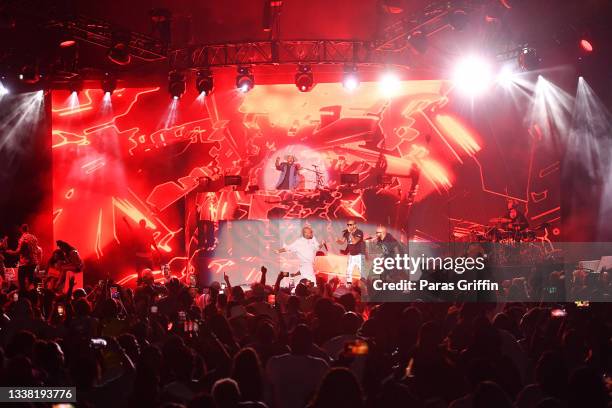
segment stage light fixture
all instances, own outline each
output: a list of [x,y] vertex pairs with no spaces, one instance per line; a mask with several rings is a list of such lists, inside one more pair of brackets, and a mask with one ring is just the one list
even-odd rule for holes
[[350,92],[353,91],[359,87],[360,83],[357,66],[345,66],[344,71],[342,84],[343,84],[344,89]]
[[182,72],[178,71],[170,71],[168,78],[168,91],[175,100],[180,98],[184,94],[186,90],[186,85],[185,76]]
[[456,66],[453,77],[454,85],[463,92],[474,96],[478,95],[485,91],[490,85],[492,76],[490,64],[483,58],[476,56],[470,56],[460,61]]
[[295,75],[295,84],[300,92],[306,92],[310,91],[313,87],[314,83],[312,70],[310,65],[300,64],[298,67],[298,71]]
[[83,88],[83,84],[82,79],[78,78],[74,78],[69,81],[68,85],[69,89],[73,95],[77,95],[82,89]]
[[116,32],[112,34],[112,44],[107,54],[108,59],[114,63],[118,65],[128,65],[131,61],[131,56],[129,50],[130,34],[125,32]]
[[417,30],[408,35],[407,40],[409,45],[419,54],[423,54],[426,52],[428,44],[426,35],[420,30]]
[[38,82],[41,78],[39,71],[37,66],[33,64],[24,65],[20,71],[19,76],[20,81],[29,84],[34,84]]
[[395,95],[398,91],[400,87],[401,83],[397,75],[391,72],[384,73],[379,82],[380,91],[383,95],[385,97],[389,98]]
[[515,78],[515,74],[513,70],[510,66],[504,66],[500,71],[497,77],[497,83],[500,85],[505,88],[509,88],[514,82]]
[[582,38],[580,41],[580,46],[582,50],[588,53],[592,52],[594,49],[592,42],[585,38]]
[[60,47],[63,48],[68,48],[72,47],[76,45],[76,41],[72,39],[62,39],[59,44]]
[[116,88],[117,84],[116,78],[109,73],[105,73],[103,78],[101,82],[101,87],[104,93],[109,95],[110,97]]
[[518,58],[518,64],[521,69],[525,71],[529,71],[537,69],[541,60],[539,57],[535,48],[525,47],[520,52]]
[[255,84],[254,77],[249,67],[238,67],[237,71],[236,84],[236,88],[243,93],[247,93],[253,88]]
[[210,95],[214,89],[214,82],[212,74],[209,69],[204,69],[196,71],[196,79],[195,83],[198,94],[206,96]]
[[404,1],[402,0],[383,0],[382,3],[383,9],[387,12],[391,14],[399,14],[403,12],[404,10]]

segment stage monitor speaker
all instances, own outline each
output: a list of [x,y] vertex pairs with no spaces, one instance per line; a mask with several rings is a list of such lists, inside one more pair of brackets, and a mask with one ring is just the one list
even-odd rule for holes
[[240,186],[242,183],[242,177],[239,175],[226,175],[225,177],[224,175],[224,180],[225,186]]
[[359,174],[350,174],[342,173],[340,177],[340,183],[343,185],[355,185],[359,184]]

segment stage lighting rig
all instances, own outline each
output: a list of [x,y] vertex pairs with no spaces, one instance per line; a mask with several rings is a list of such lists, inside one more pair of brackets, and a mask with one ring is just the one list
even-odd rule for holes
[[185,76],[182,72],[176,71],[170,71],[168,78],[168,91],[174,99],[178,99],[185,93],[186,89],[186,83]]
[[310,65],[306,65],[300,64],[298,67],[298,71],[295,75],[295,84],[300,92],[306,92],[310,91],[313,87],[314,83],[312,70]]
[[196,79],[195,83],[198,94],[206,96],[210,95],[214,89],[214,82],[212,74],[209,69],[201,69],[196,72]]
[[357,66],[345,66],[344,71],[342,84],[345,90],[349,91],[349,92],[354,90],[358,88],[360,83]]
[[539,65],[541,60],[539,57],[535,48],[525,47],[519,52],[518,59],[518,64],[521,69],[525,71],[529,71],[537,69]]
[[116,32],[112,34],[112,44],[107,54],[108,59],[114,63],[118,65],[128,65],[131,61],[131,57],[129,48],[130,38],[130,33],[124,32]]
[[249,67],[238,67],[237,71],[236,84],[236,88],[243,93],[247,93],[253,88],[255,84],[254,77]]
[[117,82],[116,78],[109,73],[105,73],[103,78],[101,82],[101,87],[105,95],[108,94],[108,95],[112,95],[112,94],[116,88],[117,84]]
[[77,94],[82,90],[83,86],[83,80],[79,77],[81,76],[76,76],[76,77],[69,80],[68,85],[70,92],[74,94]]
[[37,66],[33,64],[27,64],[22,67],[19,74],[19,80],[27,84],[34,84],[40,81],[41,75]]

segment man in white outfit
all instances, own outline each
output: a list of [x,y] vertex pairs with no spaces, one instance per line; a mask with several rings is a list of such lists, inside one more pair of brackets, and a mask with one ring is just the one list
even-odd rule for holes
[[320,244],[314,236],[311,226],[306,226],[302,228],[302,237],[299,238],[291,244],[284,246],[276,251],[276,253],[290,252],[296,254],[300,263],[299,269],[301,277],[307,279],[316,284],[314,265],[316,254],[325,244],[325,241]]

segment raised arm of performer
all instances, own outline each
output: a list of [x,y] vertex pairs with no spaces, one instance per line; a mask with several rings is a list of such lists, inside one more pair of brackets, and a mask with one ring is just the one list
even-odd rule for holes
[[280,161],[280,157],[277,156],[275,160],[275,168],[278,170],[282,170],[281,164]]

